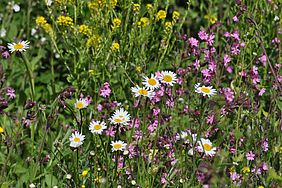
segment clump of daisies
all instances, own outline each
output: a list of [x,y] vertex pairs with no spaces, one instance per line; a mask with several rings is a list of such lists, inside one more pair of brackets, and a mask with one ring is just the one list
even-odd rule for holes
[[204,95],[202,96],[206,96],[210,97],[216,94],[217,91],[216,90],[215,88],[214,90],[212,86],[205,86],[203,85],[202,87],[200,83],[197,83],[195,86],[195,92]]
[[18,42],[8,43],[7,48],[8,46],[8,48],[11,53],[16,52],[22,52],[26,51],[29,47],[29,43],[31,42],[28,41],[22,41]]
[[83,135],[77,131],[73,133],[72,134],[70,138],[69,137],[70,145],[70,146],[76,148],[82,145],[84,140],[85,140],[85,135]]

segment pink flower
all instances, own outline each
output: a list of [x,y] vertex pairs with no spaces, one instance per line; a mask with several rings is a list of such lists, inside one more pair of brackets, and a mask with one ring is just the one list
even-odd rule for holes
[[101,96],[105,98],[109,97],[111,93],[111,91],[110,84],[107,82],[106,81],[101,89],[100,87],[100,96]]
[[260,90],[258,95],[261,96],[265,93],[266,89],[264,88],[260,89]]
[[202,31],[199,31],[198,35],[201,40],[207,40],[208,39],[208,35],[205,31],[201,30]]
[[267,57],[268,56],[264,55],[259,58],[259,59],[262,63],[265,67],[266,66],[267,58]]
[[98,112],[101,112],[103,110],[103,106],[100,104],[98,104],[97,107]]
[[238,22],[239,21],[237,16],[235,16],[232,18],[234,22]]
[[192,37],[188,39],[189,43],[191,47],[198,47],[198,40]]
[[206,121],[208,125],[209,124],[212,125],[214,123],[215,119],[215,115],[213,114],[209,114]]
[[234,99],[234,91],[230,88],[223,88],[221,92],[224,94],[226,102],[229,103],[231,103]]
[[252,161],[255,159],[255,154],[251,151],[249,151],[246,155],[247,160]]

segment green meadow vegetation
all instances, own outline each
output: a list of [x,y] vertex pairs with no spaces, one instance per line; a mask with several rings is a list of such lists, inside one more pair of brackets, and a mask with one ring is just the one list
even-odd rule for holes
[[74,188],[111,187],[117,188],[132,187],[144,188],[155,187],[201,187],[205,188],[222,187],[240,187],[271,188],[282,187],[282,55],[281,51],[282,21],[282,2],[278,0],[262,0],[258,1],[242,0],[225,1],[221,0],[135,0],[1,0],[0,9],[0,188],[40,188],[56,188],[65,187]]

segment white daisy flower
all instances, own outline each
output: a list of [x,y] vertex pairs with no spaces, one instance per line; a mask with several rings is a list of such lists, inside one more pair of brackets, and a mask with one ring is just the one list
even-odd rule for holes
[[13,10],[16,12],[19,12],[20,10],[20,6],[18,4],[14,4],[13,6]]
[[89,126],[89,131],[90,129],[91,133],[102,134],[103,130],[107,128],[106,123],[102,121],[101,122],[99,121],[92,120]]
[[216,152],[216,147],[212,147],[212,142],[208,139],[201,138],[199,142],[198,140],[198,151],[200,152],[204,152],[206,156],[207,155],[210,156],[214,156]]
[[8,48],[11,53],[16,52],[22,52],[27,51],[25,50],[29,48],[29,41],[21,41],[17,43],[8,43]]
[[128,123],[130,120],[130,115],[127,111],[122,108],[117,110],[116,110],[112,116],[109,120],[110,120],[112,124],[117,124],[128,125]]
[[74,133],[73,132],[70,138],[69,137],[70,142],[70,146],[76,148],[82,145],[85,138],[85,135],[83,135],[77,131]]
[[128,145],[122,141],[118,140],[120,141],[113,141],[111,142],[112,150],[113,151],[122,151],[126,149],[126,145]]
[[78,100],[77,100],[75,104],[74,103],[75,107],[75,108],[79,109],[79,110],[87,107],[89,103],[88,102],[86,99],[82,98]]
[[143,96],[148,97],[150,98],[152,95],[152,91],[148,90],[148,89],[143,87],[141,88],[138,86],[134,86],[136,87],[132,87],[131,89],[134,94],[135,97]]
[[191,143],[195,143],[197,139],[197,134],[192,134],[186,131],[182,131],[181,134],[181,138],[185,141],[183,142],[187,144]]
[[174,82],[175,84],[177,79],[176,76],[176,74],[174,72],[170,71],[163,71],[162,70],[161,75],[160,81],[163,83],[167,84],[171,86],[173,86]]
[[216,90],[215,88],[214,90],[212,86],[200,86],[200,83],[199,83],[195,85],[195,91],[196,93],[203,94],[203,96],[207,96],[209,97],[215,95],[217,91]]
[[145,76],[143,76],[143,79],[142,84],[146,87],[152,90],[159,88],[160,84],[156,76],[153,75],[155,74],[151,74],[151,77],[150,78]]

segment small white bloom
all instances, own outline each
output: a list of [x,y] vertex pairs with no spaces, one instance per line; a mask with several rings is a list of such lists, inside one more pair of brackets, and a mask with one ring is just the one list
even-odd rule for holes
[[73,132],[70,138],[69,137],[70,142],[70,146],[76,148],[82,145],[85,138],[86,137],[77,131],[74,133]]
[[188,155],[193,156],[194,154],[194,149],[193,148],[189,149],[188,154]]
[[31,30],[31,34],[33,37],[36,33],[38,31],[34,28],[32,28]]
[[199,83],[195,85],[195,91],[196,93],[203,94],[203,96],[207,96],[209,97],[215,95],[217,91],[216,90],[215,88],[214,90],[212,86],[200,86],[200,83]]
[[161,82],[171,86],[174,86],[172,85],[177,82],[176,81],[177,78],[175,73],[171,71],[163,71],[161,72],[161,76],[160,80]]
[[106,123],[102,121],[98,121],[92,120],[89,126],[89,131],[90,129],[91,133],[102,134],[103,130],[105,130],[107,128]]
[[33,183],[28,186],[31,188],[35,188],[36,187],[35,184],[33,184]]
[[66,177],[66,179],[71,179],[72,177],[72,175],[71,174],[67,174]]
[[152,95],[152,91],[148,90],[148,89],[143,87],[141,88],[138,86],[134,86],[136,87],[132,87],[131,89],[134,94],[135,97],[143,96],[148,97],[150,98]]
[[48,5],[46,6],[51,6],[51,5],[53,1],[51,0],[47,0],[46,4]]
[[274,19],[274,21],[279,21],[279,17],[277,16],[275,16]]
[[122,141],[118,140],[120,141],[113,141],[111,142],[112,150],[113,151],[122,151],[126,149],[126,145],[128,145]]
[[200,152],[204,152],[206,156],[207,155],[210,156],[214,156],[216,152],[216,147],[212,147],[212,142],[208,139],[201,138],[199,142],[198,140],[198,151]]
[[0,31],[0,37],[4,38],[6,35],[6,29],[2,28]]
[[75,108],[79,109],[79,110],[87,107],[88,105],[88,101],[87,103],[86,99],[82,98],[78,100],[77,100],[75,104]]
[[25,50],[29,48],[29,41],[21,41],[17,43],[13,42],[15,43],[8,43],[8,46],[7,46],[9,50],[11,53],[16,52],[22,52],[27,51]]
[[19,12],[20,10],[20,6],[18,4],[14,4],[13,6],[13,10],[16,12]]
[[154,90],[158,88],[159,88],[160,84],[156,76],[153,75],[155,74],[151,74],[151,77],[150,78],[145,76],[143,76],[143,79],[142,84],[146,87],[152,90]]
[[128,123],[130,120],[130,115],[127,111],[122,108],[121,108],[117,110],[116,110],[112,116],[109,120],[110,120],[112,124],[117,124],[128,125]]
[[183,142],[187,144],[191,143],[195,143],[197,139],[197,134],[191,134],[191,133],[186,131],[182,131],[181,134],[181,138],[185,141]]

